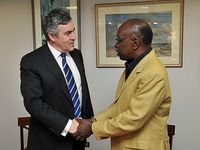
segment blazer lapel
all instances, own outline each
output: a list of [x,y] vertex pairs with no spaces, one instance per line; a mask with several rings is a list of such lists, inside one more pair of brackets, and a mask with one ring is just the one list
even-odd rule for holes
[[155,56],[155,53],[153,49],[148,55],[143,58],[144,59],[140,61],[140,62],[134,69],[131,73],[126,81],[125,80],[125,70],[123,73],[120,79],[117,90],[116,96],[116,100],[118,99],[121,94],[132,81],[133,83],[133,80],[135,80],[138,74],[141,73],[146,63],[148,63],[151,58]]
[[73,105],[71,99],[70,94],[68,90],[67,85],[62,72],[60,69],[60,68],[52,54],[49,49],[47,45],[44,45],[43,48],[42,53],[41,57],[42,56],[45,63],[49,70],[55,77],[62,89],[65,94],[72,105]]
[[129,77],[125,82],[125,70],[123,73],[119,81],[119,83],[117,89],[116,96],[116,100],[119,98],[123,91],[127,88],[130,83],[131,82],[136,78],[137,74],[139,71],[139,70],[134,69],[129,76]]

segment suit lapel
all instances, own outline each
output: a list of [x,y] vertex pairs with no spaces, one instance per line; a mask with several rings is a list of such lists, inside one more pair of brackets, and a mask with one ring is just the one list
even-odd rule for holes
[[81,81],[83,77],[83,68],[81,67],[82,65],[82,61],[81,61],[79,56],[77,56],[78,52],[77,54],[75,49],[74,51],[70,52],[70,54],[74,61],[77,67],[81,77]]
[[117,90],[116,96],[116,100],[118,99],[121,94],[128,86],[128,84],[129,86],[132,81],[136,79],[137,75],[141,73],[146,63],[148,63],[151,58],[155,56],[155,53],[153,49],[148,55],[143,58],[140,62],[134,69],[131,73],[126,81],[125,80],[125,70],[123,73],[120,79]]
[[76,49],[74,51],[70,52],[70,54],[74,61],[77,67],[81,78],[82,94],[82,105],[81,107],[83,108],[81,108],[84,113],[87,109],[87,102],[88,98],[90,98],[88,94],[88,93],[87,89],[88,91],[87,83],[86,79],[85,72],[83,64],[82,56],[80,51]]
[[42,51],[41,55],[43,58],[44,62],[49,70],[55,77],[59,84],[61,88],[67,97],[67,98],[73,106],[71,99],[70,94],[68,90],[67,85],[62,72],[60,68],[52,54],[49,49],[47,45],[44,45],[42,50],[41,53]]
[[123,73],[119,81],[119,83],[117,89],[116,96],[116,100],[119,98],[123,91],[127,88],[130,83],[131,82],[136,78],[137,74],[138,72],[139,74],[139,70],[134,69],[129,76],[129,77],[125,82],[125,70]]
[[70,52],[70,54],[74,61],[77,67],[81,78],[82,94],[82,108],[85,108],[86,106],[86,95],[84,94],[88,93],[84,90],[86,90],[86,86],[85,82],[86,78],[85,76],[83,63],[81,53],[77,52],[79,51],[75,49],[75,50]]

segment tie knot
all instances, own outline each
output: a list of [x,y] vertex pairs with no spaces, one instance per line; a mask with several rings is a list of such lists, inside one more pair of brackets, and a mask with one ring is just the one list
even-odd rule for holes
[[63,59],[66,55],[67,54],[63,52],[60,54]]

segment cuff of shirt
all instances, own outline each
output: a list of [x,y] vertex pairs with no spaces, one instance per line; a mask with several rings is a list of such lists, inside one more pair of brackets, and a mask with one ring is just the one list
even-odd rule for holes
[[67,134],[72,124],[72,120],[70,118],[69,120],[61,134],[61,135],[65,137]]

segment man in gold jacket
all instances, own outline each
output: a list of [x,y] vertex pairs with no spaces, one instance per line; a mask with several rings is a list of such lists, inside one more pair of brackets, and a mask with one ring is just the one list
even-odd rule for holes
[[121,60],[126,60],[125,64],[126,68],[122,75],[118,85],[115,101],[113,102],[111,106],[96,116],[92,119],[84,120],[79,120],[79,125],[77,133],[77,139],[81,139],[93,133],[97,140],[107,138],[111,138],[111,144],[112,150],[125,150],[129,149],[140,150],[170,150],[167,128],[167,120],[168,120],[171,102],[171,95],[167,72],[164,66],[156,55],[154,50],[152,50],[151,46],[153,34],[151,28],[145,21],[138,19],[130,19],[123,23],[119,28],[115,45],[117,53]]

